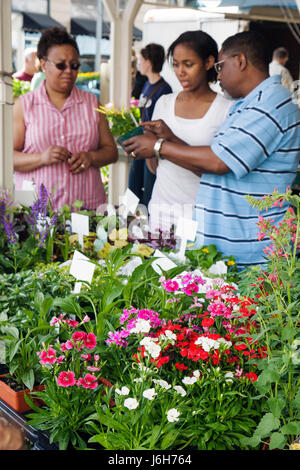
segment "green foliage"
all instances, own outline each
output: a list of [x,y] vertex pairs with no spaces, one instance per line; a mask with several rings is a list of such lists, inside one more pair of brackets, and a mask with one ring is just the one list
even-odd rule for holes
[[140,112],[139,108],[135,106],[131,106],[129,110],[125,110],[123,106],[121,111],[117,110],[114,106],[112,108],[108,108],[103,106],[99,106],[98,111],[106,116],[107,119],[110,124],[110,129],[112,134],[117,137],[122,135],[132,130],[137,126],[133,119],[138,123],[140,120]]
[[300,335],[299,331],[300,317],[300,261],[297,255],[297,247],[299,243],[300,215],[300,198],[288,191],[284,194],[275,193],[260,200],[249,198],[251,204],[261,210],[286,203],[291,205],[286,214],[284,220],[278,227],[273,226],[271,222],[261,219],[259,225],[261,232],[261,236],[268,236],[271,241],[271,248],[267,252],[266,258],[269,262],[265,268],[255,268],[245,272],[240,283],[243,292],[257,298],[257,320],[264,326],[260,338],[267,346],[268,356],[260,362],[261,372],[255,385],[259,394],[263,399],[265,413],[251,439],[245,441],[250,445],[254,446],[269,439],[270,450],[276,448],[280,449],[287,448],[300,433],[299,393]]
[[20,79],[13,78],[12,82],[13,86],[13,97],[16,98],[30,91],[30,82],[26,81],[18,80]]

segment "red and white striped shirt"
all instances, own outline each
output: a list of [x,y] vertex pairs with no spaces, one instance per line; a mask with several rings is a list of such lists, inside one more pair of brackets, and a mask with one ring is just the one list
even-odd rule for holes
[[[41,153],[52,145],[62,146],[68,149],[72,154],[82,151],[96,150],[99,146],[99,113],[93,109],[98,107],[97,97],[74,86],[62,109],[58,110],[50,101],[47,94],[44,81],[38,88],[21,96],[24,119],[26,129],[23,153]],[[70,172],[68,163],[63,162],[42,167],[32,171],[22,172],[15,172],[15,189],[22,189],[23,181],[28,180],[34,182],[38,191],[42,182],[44,184],[51,199],[53,209],[57,209],[65,205],[70,205],[77,200],[82,200],[84,209],[94,210],[106,201],[105,193],[99,168],[91,167],[82,173],[74,175]]]

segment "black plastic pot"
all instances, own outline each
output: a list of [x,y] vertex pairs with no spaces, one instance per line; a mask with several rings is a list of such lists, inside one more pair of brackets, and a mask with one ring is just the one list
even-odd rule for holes
[[55,444],[50,444],[48,435],[47,434],[35,429],[29,425],[26,424],[26,415],[22,415],[13,410],[12,408],[0,399],[0,413],[8,422],[17,427],[21,429],[25,438],[31,442],[33,446],[30,450],[58,450],[58,446]]

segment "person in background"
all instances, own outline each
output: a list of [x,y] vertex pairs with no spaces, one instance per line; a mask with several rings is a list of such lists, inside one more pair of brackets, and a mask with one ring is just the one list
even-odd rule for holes
[[142,91],[143,87],[147,80],[147,78],[144,74],[143,76],[138,69],[137,62],[137,58],[134,49],[132,51],[132,55],[131,72],[132,84],[131,97],[134,99],[138,99]]
[[97,97],[76,87],[75,83],[80,66],[78,46],[74,38],[62,29],[55,27],[44,31],[38,45],[38,56],[46,78],[38,88],[21,96],[14,104],[14,165],[16,189],[22,189],[24,180],[34,182],[38,191],[42,183],[51,197],[52,206],[55,211],[65,205],[71,206],[77,200],[81,200],[85,209],[96,210],[98,206],[106,202],[106,197],[99,168],[114,162],[118,159],[117,148],[105,116],[95,110],[99,105]]
[[160,157],[189,170],[202,174],[196,201],[194,217],[198,224],[195,247],[212,244],[226,256],[234,255],[239,268],[259,264],[265,264],[266,260],[265,251],[270,242],[266,237],[259,238],[257,225],[259,215],[277,225],[281,223],[288,208],[288,204],[257,212],[257,208],[251,207],[245,196],[249,195],[258,198],[270,194],[277,188],[278,193],[284,193],[294,180],[300,156],[300,112],[290,93],[282,84],[278,75],[269,77],[269,48],[264,36],[256,32],[248,31],[229,37],[223,42],[218,61],[215,66],[221,86],[236,101],[210,145],[194,146],[189,145],[174,135],[167,125],[161,120],[145,123],[145,128],[152,131],[126,140],[123,144],[127,153],[134,152],[137,158],[154,158],[157,146]]
[[[188,31],[180,35],[171,45],[168,50],[167,57],[172,63],[173,68],[182,88],[180,92],[164,95],[156,102],[152,119],[155,120],[162,119],[176,136],[190,145],[209,145],[228,113],[234,101],[226,99],[222,94],[213,92],[210,85],[216,81],[217,74],[214,68],[214,64],[218,59],[218,49],[217,44],[213,38],[205,32],[199,31]],[[146,160],[149,169],[157,173],[149,206],[152,232],[159,228],[163,230],[169,230],[171,225],[176,224],[178,217],[192,218],[193,212],[200,181],[200,175],[193,172],[165,159],[156,159]]]
[[[161,96],[173,92],[170,86],[160,75],[165,59],[165,52],[163,46],[154,43],[150,43],[140,51],[140,73],[146,76],[147,80],[143,87],[139,100],[139,106],[141,114],[141,122],[151,120],[154,107],[156,102]],[[128,185],[129,189],[140,199],[140,203],[147,207],[152,195],[152,191],[155,180],[155,176],[147,167],[144,161],[138,161],[132,160],[130,165]]]
[[24,81],[29,81],[30,83],[34,75],[39,69],[39,62],[36,49],[30,48],[26,48],[24,54],[24,68],[20,71],[13,74],[13,78]]
[[39,67],[39,69],[34,75],[31,81],[30,86],[30,90],[33,90],[37,88],[42,82],[45,78],[45,73]]
[[269,65],[269,72],[270,76],[275,75],[281,75],[281,82],[289,91],[293,92],[293,79],[289,71],[286,67],[286,64],[289,58],[289,54],[287,49],[283,47],[279,47],[274,50],[273,53],[272,61]]

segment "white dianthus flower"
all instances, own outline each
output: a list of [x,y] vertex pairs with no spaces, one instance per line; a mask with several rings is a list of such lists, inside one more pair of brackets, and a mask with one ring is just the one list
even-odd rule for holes
[[116,390],[115,390],[117,394],[122,395],[128,395],[130,391],[126,386],[124,386],[120,389],[116,388]]
[[195,341],[195,345],[196,345],[200,344],[202,347],[204,351],[208,352],[212,349],[218,349],[219,347],[219,343],[216,343],[218,342],[214,340],[206,337],[200,337]]
[[197,377],[193,376],[194,377],[186,377],[182,379],[182,382],[187,385],[191,385],[195,383],[196,381],[197,383]]
[[179,386],[174,386],[174,388],[178,394],[179,393],[183,398],[186,394],[186,392],[182,386],[178,385]]
[[234,376],[233,372],[229,372],[225,373],[224,377],[226,378],[226,382],[230,382],[234,381],[232,380]]
[[167,390],[171,388],[171,385],[169,384],[164,380],[160,379],[161,380],[153,379],[153,382],[157,384],[163,388]]
[[176,408],[173,408],[167,411],[167,418],[169,422],[175,422],[179,420],[179,416],[180,414]]
[[130,410],[133,410],[137,408],[139,404],[139,402],[134,398],[128,398],[124,400],[124,406]]
[[155,395],[157,395],[157,393],[156,393],[154,388],[151,388],[144,390],[143,394],[144,398],[146,398],[150,400],[153,400]]
[[150,331],[151,327],[150,322],[144,319],[140,318],[136,321],[135,327],[129,331],[132,333],[147,333]]
[[146,351],[150,354],[151,357],[155,359],[160,355],[161,350],[160,346],[155,342],[159,339],[155,338],[145,337],[140,341],[140,345],[144,346]]

